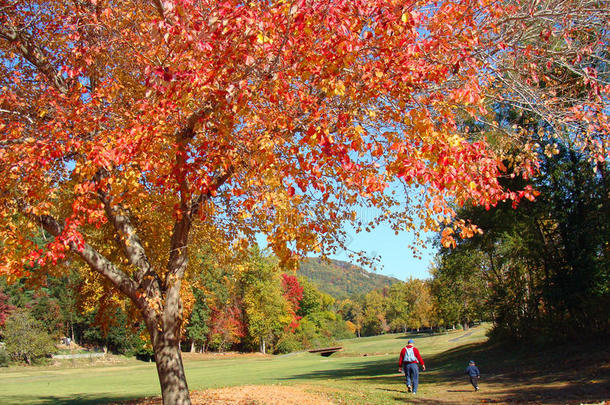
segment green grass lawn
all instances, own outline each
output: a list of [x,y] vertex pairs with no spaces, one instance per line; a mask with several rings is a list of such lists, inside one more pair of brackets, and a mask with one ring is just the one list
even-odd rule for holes
[[[305,386],[311,391],[325,394],[338,402],[350,404],[391,404],[405,401],[403,377],[397,373],[397,359],[399,351],[409,337],[402,334],[343,340],[344,350],[329,357],[305,353],[268,357],[253,357],[199,360],[185,360],[185,368],[190,389],[196,391],[224,386],[283,384]],[[104,403],[160,395],[156,371],[154,363],[145,363],[132,360],[125,360],[116,365],[64,367],[14,367],[0,370],[0,404],[87,404]],[[502,376],[510,376],[523,360],[523,356],[515,356],[503,349],[484,344],[486,327],[482,326],[467,331],[433,336],[413,336],[429,369],[420,378],[419,398],[439,398],[432,403],[455,403],[440,400],[448,395],[455,398],[456,403],[464,402],[469,390],[461,373],[471,358],[477,360],[484,375],[493,375],[496,380],[488,382],[490,389],[493,382],[502,393]],[[602,385],[608,382],[606,373],[596,377]],[[596,391],[592,398],[597,399],[606,393]],[[590,395],[586,391],[578,395]]]

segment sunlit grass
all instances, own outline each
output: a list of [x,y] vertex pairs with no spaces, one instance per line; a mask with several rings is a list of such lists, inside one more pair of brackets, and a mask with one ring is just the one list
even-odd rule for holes
[[[401,387],[401,378],[396,372],[397,359],[399,351],[409,336],[395,334],[342,341],[345,350],[327,358],[307,353],[301,353],[287,356],[234,358],[199,360],[185,360],[185,368],[190,390],[197,390],[218,387],[250,384],[295,384],[311,386],[316,390],[330,394],[336,398],[342,398],[352,403],[381,403],[392,398]],[[160,395],[155,364],[126,360],[118,364],[99,366],[88,364],[57,369],[52,367],[32,368],[13,368],[0,370],[0,404],[39,404],[48,403],[81,404],[106,403],[119,400]],[[468,338],[454,342],[449,341],[465,332],[430,336],[414,336],[424,358],[471,341],[484,341],[484,328],[476,328]]]

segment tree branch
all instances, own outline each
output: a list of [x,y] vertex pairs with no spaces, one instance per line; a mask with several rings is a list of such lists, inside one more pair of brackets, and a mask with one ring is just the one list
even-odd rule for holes
[[161,287],[161,282],[158,275],[152,267],[149,261],[140,239],[128,216],[123,213],[125,211],[119,206],[113,206],[110,198],[108,194],[102,190],[98,190],[98,195],[103,205],[107,217],[114,227],[117,233],[117,240],[130,264],[134,266],[138,269],[134,275],[134,280],[138,287],[150,296],[155,295],[151,290],[155,290],[157,294]]
[[6,24],[0,26],[0,38],[5,39],[15,47],[21,55],[39,70],[53,85],[57,90],[63,94],[68,93],[69,88],[68,83],[52,64],[42,48],[36,43],[31,36],[24,32],[16,29],[15,27]]
[[[81,250],[74,241],[70,241],[68,244],[71,250],[79,256],[95,271],[101,274],[110,280],[114,286],[140,306],[143,305],[142,297],[139,296],[135,282],[128,276],[107,259],[96,251],[93,247],[85,242]],[[42,226],[44,230],[56,237],[60,236],[63,232],[63,227],[51,215],[36,215],[28,214],[29,217],[33,219]]]
[[165,11],[161,0],[153,0],[153,2],[161,18],[165,19]]
[[232,165],[228,170],[215,176],[207,191],[191,201],[190,204],[183,204],[189,208],[184,210],[180,218],[176,220],[172,233],[170,257],[167,265],[168,272],[164,284],[164,289],[168,289],[172,278],[181,279],[185,270],[187,262],[187,254],[188,236],[191,228],[193,217],[197,215],[203,203],[212,197],[212,190],[216,190],[230,178],[234,172],[234,168]]

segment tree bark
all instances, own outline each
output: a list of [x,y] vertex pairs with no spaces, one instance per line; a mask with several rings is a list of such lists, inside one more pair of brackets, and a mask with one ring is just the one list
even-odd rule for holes
[[153,324],[153,328],[149,327],[155,357],[155,361],[161,388],[162,396],[164,405],[191,405],[188,387],[185,376],[179,344],[179,339],[166,331],[160,330]]

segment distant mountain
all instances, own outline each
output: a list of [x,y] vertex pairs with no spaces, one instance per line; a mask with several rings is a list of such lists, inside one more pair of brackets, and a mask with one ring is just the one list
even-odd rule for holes
[[375,289],[380,289],[401,281],[395,278],[369,272],[360,267],[347,262],[336,260],[325,261],[319,258],[307,258],[301,262],[299,270],[297,274],[305,277],[314,283],[319,290],[329,294],[335,298],[340,299],[346,298],[353,294],[365,294]]

